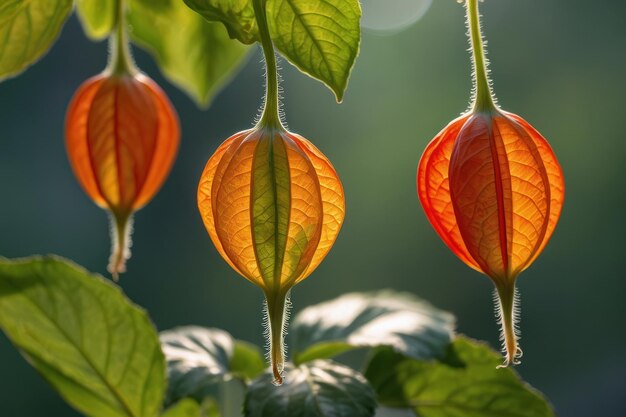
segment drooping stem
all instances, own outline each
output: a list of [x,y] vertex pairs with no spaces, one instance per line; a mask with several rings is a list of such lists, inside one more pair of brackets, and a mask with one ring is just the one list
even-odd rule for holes
[[506,367],[511,364],[519,365],[522,352],[518,344],[519,337],[517,327],[519,316],[519,300],[514,281],[509,284],[497,283],[494,296],[496,304],[497,314],[500,321],[501,331],[501,339],[503,343],[503,351],[505,355],[504,363],[498,367]]
[[131,54],[127,31],[125,14],[126,10],[125,0],[117,0],[117,7],[116,28],[111,34],[109,40],[110,49],[108,69],[113,75],[133,74],[138,72]]
[[130,257],[131,236],[133,223],[133,219],[132,214],[121,214],[110,213],[111,231],[111,242],[112,246],[111,253],[107,270],[112,276],[113,280],[117,282],[119,279],[119,274],[126,272],[126,262]]
[[269,127],[282,128],[279,111],[278,92],[278,77],[276,57],[268,26],[266,8],[266,0],[253,0],[253,4],[265,60],[266,70],[266,89],[263,112],[259,121],[259,125]]
[[274,385],[280,385],[283,383],[283,376],[285,357],[284,335],[289,313],[289,308],[290,304],[289,297],[289,291],[286,292],[282,290],[275,293],[266,292],[266,309],[267,327],[266,332],[268,339],[269,357],[274,378]]
[[472,107],[473,111],[477,112],[494,110],[496,108],[495,101],[488,74],[488,62],[486,58],[485,50],[481,30],[480,15],[478,7],[478,0],[466,0],[466,7],[473,62],[474,90],[474,94]]

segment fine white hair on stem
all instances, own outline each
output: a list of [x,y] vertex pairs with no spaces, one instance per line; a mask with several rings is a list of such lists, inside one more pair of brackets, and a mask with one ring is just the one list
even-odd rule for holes
[[[288,291],[285,297],[283,313],[281,319],[279,348],[280,356],[283,360],[286,358],[287,352],[287,348],[285,342],[285,338],[288,333],[288,324],[291,313],[292,302],[291,301],[291,291]],[[263,303],[264,318],[263,319],[263,334],[265,338],[265,360],[272,365],[272,352],[276,347],[273,343],[273,336],[268,303],[266,298]],[[278,367],[281,374],[284,368],[284,363],[279,363]]]
[[132,215],[121,221],[112,212],[108,215],[110,219],[111,253],[109,260],[108,270],[112,275],[116,282],[119,278],[119,274],[126,272],[126,262],[131,256],[132,239],[133,225],[134,223]]
[[[520,298],[518,289],[514,288],[511,310],[511,322],[507,323],[506,317],[498,290],[494,290],[493,298],[494,300],[496,318],[500,326],[500,335],[499,339],[502,344],[502,352],[504,356],[504,363],[497,368],[502,368],[511,365],[518,365],[522,362],[520,360],[523,355],[523,351],[519,346],[519,341],[521,338],[521,332],[519,328],[519,324],[521,319]],[[515,352],[509,352],[507,346],[507,326],[511,326],[511,331],[509,334],[513,337],[513,341],[515,348]]]
[[[466,113],[472,109],[473,104],[476,100],[477,94],[477,75],[477,65],[472,44],[470,16],[470,12],[468,6],[468,0],[459,0],[458,3],[464,3],[466,8],[466,21],[465,19],[466,34],[469,44],[467,51],[469,52],[472,65],[472,87],[470,99]],[[490,76],[491,75],[490,62],[488,55],[488,42],[484,37],[483,33],[482,14],[479,14],[480,38],[477,42],[481,42],[482,46],[487,83],[488,88],[494,105],[498,105],[497,97],[493,93],[493,82]]]
[[[282,60],[279,54],[275,52],[276,65],[277,85],[278,116],[282,125],[288,130],[288,125],[285,118],[284,106],[283,102],[284,94],[284,90],[282,86],[283,78],[281,74],[282,66],[281,64]],[[253,121],[253,125],[257,125],[261,118],[266,104],[267,98],[265,95],[256,116]],[[265,58],[262,53],[260,61],[264,69],[264,73],[263,77],[265,81],[264,87],[266,90],[268,81],[267,80],[268,75],[267,72],[267,66],[265,62]]]

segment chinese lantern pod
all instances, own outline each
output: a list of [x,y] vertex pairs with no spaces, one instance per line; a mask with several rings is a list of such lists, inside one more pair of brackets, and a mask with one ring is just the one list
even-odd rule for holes
[[277,347],[270,352],[278,381],[283,364],[282,337],[288,294],[290,289],[309,275],[319,265],[334,243],[343,221],[345,208],[343,190],[335,170],[323,154],[304,138],[280,128],[260,127],[238,133],[224,142],[209,160],[202,175],[198,191],[198,206],[207,231],[222,257],[239,273],[265,292],[272,345]]
[[[520,272],[527,268],[541,252],[553,233],[563,204],[564,186],[560,167],[547,141],[523,119],[508,112],[466,114],[452,122],[429,144],[419,164],[417,180],[419,197],[429,220],[441,238],[454,253],[470,267],[486,274],[494,281],[502,308],[500,315],[511,317],[503,327],[504,332],[514,333],[515,281]],[[513,347],[513,335],[509,347]],[[513,354],[518,350],[516,345]]]
[[477,0],[466,0],[473,55],[475,88],[472,109],[446,126],[428,145],[420,161],[417,174],[417,190],[420,201],[432,226],[450,249],[470,267],[490,277],[496,286],[495,297],[506,357],[504,366],[517,363],[521,353],[517,341],[516,325],[519,313],[519,303],[515,283],[519,274],[531,265],[544,248],[554,231],[563,205],[564,185],[561,168],[547,141],[529,124],[519,116],[503,111],[496,105],[488,78],[480,30]]
[[112,216],[112,227],[113,247],[109,271],[115,279],[125,269],[125,261],[129,257],[130,225],[133,213],[143,207],[155,195],[169,173],[177,152],[179,141],[179,128],[177,116],[165,94],[152,80],[140,73],[113,74],[106,72],[88,80],[79,88],[70,105],[66,120],[66,146],[71,166],[82,187],[97,205],[109,211]]

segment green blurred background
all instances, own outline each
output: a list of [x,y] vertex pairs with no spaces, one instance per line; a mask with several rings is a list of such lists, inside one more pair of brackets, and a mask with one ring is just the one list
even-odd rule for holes
[[[496,91],[502,107],[525,117],[548,138],[563,167],[567,187],[565,208],[553,239],[537,262],[521,278],[523,364],[517,368],[523,377],[549,397],[561,417],[626,416],[625,308],[626,281],[623,273],[626,193],[623,180],[626,157],[624,102],[626,94],[626,3],[620,1],[490,0],[482,5]],[[436,236],[422,212],[415,193],[415,169],[425,145],[444,125],[466,108],[471,85],[463,7],[452,0],[437,0],[418,23],[394,35],[365,32],[361,50],[343,105],[336,105],[330,92],[283,61],[285,117],[291,129],[310,139],[332,160],[344,183],[348,215],[335,247],[317,271],[293,291],[294,310],[349,292],[389,287],[414,293],[457,315],[459,331],[498,347],[498,331],[494,318],[490,282],[461,263]],[[256,49],[245,67],[217,97],[208,111],[200,111],[189,98],[164,80],[149,55],[137,51],[137,64],[164,87],[180,114],[183,133],[181,150],[169,180],[154,200],[136,216],[133,255],[121,284],[129,297],[148,310],[160,330],[187,323],[224,328],[240,339],[262,344],[261,292],[232,271],[213,248],[196,210],[196,185],[205,163],[217,146],[232,133],[252,126],[263,94],[261,56]],[[10,258],[52,252],[68,258],[104,274],[109,252],[108,217],[85,196],[70,171],[63,143],[63,123],[66,106],[79,84],[105,67],[107,43],[92,44],[85,38],[75,17],[71,17],[55,47],[44,59],[19,77],[0,84],[0,255]],[[24,361],[4,336],[0,336],[0,416],[59,417],[77,416]]]

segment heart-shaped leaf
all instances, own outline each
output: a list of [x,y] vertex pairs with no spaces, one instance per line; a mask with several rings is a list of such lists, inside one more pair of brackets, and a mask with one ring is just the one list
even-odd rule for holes
[[553,417],[554,413],[543,396],[522,381],[512,368],[496,369],[502,362],[501,356],[482,343],[463,338],[458,338],[455,342],[449,346],[446,357],[442,361],[430,362],[420,361],[408,358],[389,349],[382,349],[372,358],[365,375],[376,391],[381,404],[394,407],[412,408],[420,417],[438,417],[442,416],[467,417]]
[[249,48],[237,42],[232,42],[223,26],[214,22],[208,22],[185,6],[180,0],[162,0],[158,2],[133,0],[129,4],[128,18],[132,28],[131,37],[140,46],[151,52],[155,57],[161,70],[168,79],[188,93],[203,107],[208,106],[213,96],[234,76],[244,60]]
[[409,294],[388,291],[369,293],[353,293],[344,295],[336,299],[306,308],[296,316],[292,326],[294,357],[297,364],[319,358],[329,358],[354,348],[367,347],[389,346],[410,357],[417,359],[427,359],[442,356],[447,345],[451,342],[454,326],[454,317]]
[[242,379],[253,378],[263,371],[265,364],[258,349],[247,343],[234,340],[230,334],[220,329],[212,329],[193,326],[186,326],[167,331],[161,333],[161,341],[168,365],[169,385],[166,404],[170,404],[187,397],[194,398],[201,403],[206,397],[216,398],[224,388],[223,383],[227,383],[235,378]]
[[89,37],[96,40],[102,39],[109,35],[116,23],[117,9],[117,5],[118,1],[114,0],[76,0],[76,10],[84,30]]
[[73,5],[73,0],[4,0],[0,6],[0,39],[4,40],[0,44],[0,80],[17,75],[41,57],[51,46],[58,36],[65,21],[72,9]]
[[323,417],[334,416],[369,417],[374,415],[376,407],[374,392],[362,375],[352,369],[328,360],[319,360],[295,367],[287,365],[284,376],[285,382],[280,386],[274,386],[271,382],[275,379],[270,372],[265,373],[251,384],[245,401],[244,410],[245,417]]
[[16,261],[0,260],[0,327],[27,359],[67,402],[86,415],[93,417],[154,417],[160,411],[165,389],[165,363],[156,332],[146,313],[131,303],[116,286],[98,275],[93,275],[81,268],[59,258],[47,257],[35,257]]

